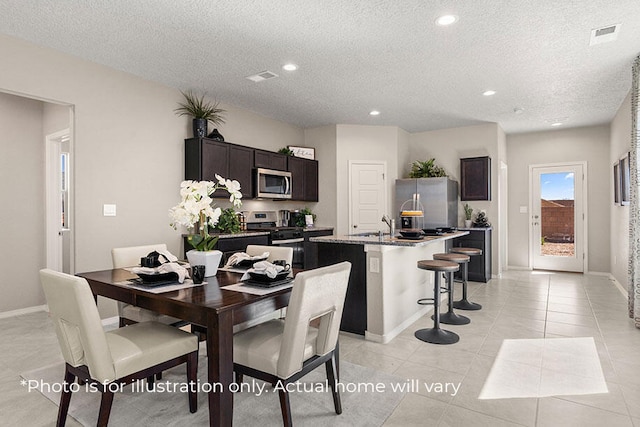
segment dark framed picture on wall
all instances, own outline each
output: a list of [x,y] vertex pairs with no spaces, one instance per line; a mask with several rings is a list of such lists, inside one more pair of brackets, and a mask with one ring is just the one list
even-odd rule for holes
[[616,162],[613,166],[613,173],[614,195],[614,204],[617,204],[616,205],[620,203],[620,181],[619,162]]
[[620,185],[620,201],[621,205],[629,205],[630,201],[630,174],[629,153],[626,153],[625,156],[620,159],[619,163]]

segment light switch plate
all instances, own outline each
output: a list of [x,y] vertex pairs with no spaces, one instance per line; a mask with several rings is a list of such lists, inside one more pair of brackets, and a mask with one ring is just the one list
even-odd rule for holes
[[116,205],[114,204],[104,204],[103,207],[103,216],[116,216]]
[[380,271],[380,265],[379,258],[372,257],[371,259],[370,257],[369,268],[369,269],[371,273],[379,273]]
[[522,213],[527,213],[528,209],[527,206],[520,206],[519,208],[519,212]]

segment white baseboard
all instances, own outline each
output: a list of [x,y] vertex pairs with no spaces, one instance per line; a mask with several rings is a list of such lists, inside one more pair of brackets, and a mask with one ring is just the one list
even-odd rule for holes
[[526,266],[508,266],[507,269],[508,270],[526,271],[532,271],[532,269],[530,267]]
[[628,299],[629,295],[628,292],[628,290],[624,288],[624,286],[618,282],[616,278],[611,274],[608,275],[608,276],[613,283],[623,295],[624,297]]
[[585,274],[591,275],[608,277],[612,278],[613,276],[608,272],[607,272],[588,271]]
[[433,311],[433,306],[429,306],[423,308],[391,331],[382,335],[370,333],[369,331],[365,331],[365,340],[377,342],[385,344],[389,342],[417,320]]
[[0,313],[0,319],[13,317],[25,314],[28,314],[36,312],[43,311],[48,312],[48,305],[42,305],[38,306],[29,307],[21,309],[9,311]]

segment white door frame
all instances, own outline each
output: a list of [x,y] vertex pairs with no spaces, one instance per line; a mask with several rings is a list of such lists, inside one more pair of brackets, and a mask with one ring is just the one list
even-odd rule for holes
[[[73,215],[74,210],[73,173],[73,149],[71,128],[62,130],[45,136],[45,190],[46,198],[45,215],[46,267],[63,272],[63,262],[65,254],[68,258],[70,273],[74,274],[74,238]],[[67,222],[70,226],[69,236],[70,244],[67,254],[63,253],[62,239],[60,233],[61,229],[59,213],[60,209],[58,195],[59,181],[59,167],[62,139],[69,138],[69,155],[67,167],[68,194],[67,207]]]
[[529,242],[529,254],[528,269],[533,269],[534,250],[535,250],[533,231],[533,186],[533,172],[534,168],[573,166],[581,166],[583,175],[582,194],[582,203],[583,219],[582,223],[583,247],[583,274],[588,272],[588,209],[588,200],[587,196],[588,192],[588,170],[586,161],[574,161],[572,162],[550,163],[529,165],[529,213],[528,220]]
[[385,185],[383,186],[385,206],[385,212],[389,212],[389,206],[387,176],[388,178],[387,169],[387,161],[363,160],[349,160],[348,163],[348,229],[347,234],[352,234],[353,232],[352,192],[352,169],[354,165],[382,165]]

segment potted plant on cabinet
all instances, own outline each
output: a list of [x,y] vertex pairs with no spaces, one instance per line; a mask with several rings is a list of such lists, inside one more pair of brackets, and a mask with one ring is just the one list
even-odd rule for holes
[[178,225],[185,226],[188,230],[197,229],[198,233],[189,235],[186,240],[194,249],[187,252],[187,257],[191,265],[205,265],[205,276],[207,277],[215,275],[223,253],[214,249],[219,237],[209,235],[209,227],[215,226],[218,222],[222,213],[222,209],[214,205],[211,196],[217,189],[225,189],[230,195],[229,199],[236,208],[242,205],[239,181],[226,179],[216,174],[217,182],[209,181],[183,181],[180,188],[181,202],[177,205],[170,209],[169,215],[172,220],[170,224],[176,230]]
[[465,228],[470,228],[472,224],[472,216],[473,210],[469,205],[468,203],[465,203],[463,207],[464,208],[465,218]]
[[415,161],[412,163],[411,170],[409,176],[411,178],[420,178],[443,177],[448,177],[444,169],[436,164],[434,157],[426,161]]
[[227,112],[223,109],[219,108],[219,102],[205,102],[204,98],[206,94],[204,94],[199,97],[190,90],[186,92],[181,92],[186,101],[178,103],[179,107],[173,111],[180,116],[187,115],[193,117],[193,133],[194,137],[205,137],[208,133],[208,123],[210,122],[215,125],[219,125],[225,122],[223,114]]

